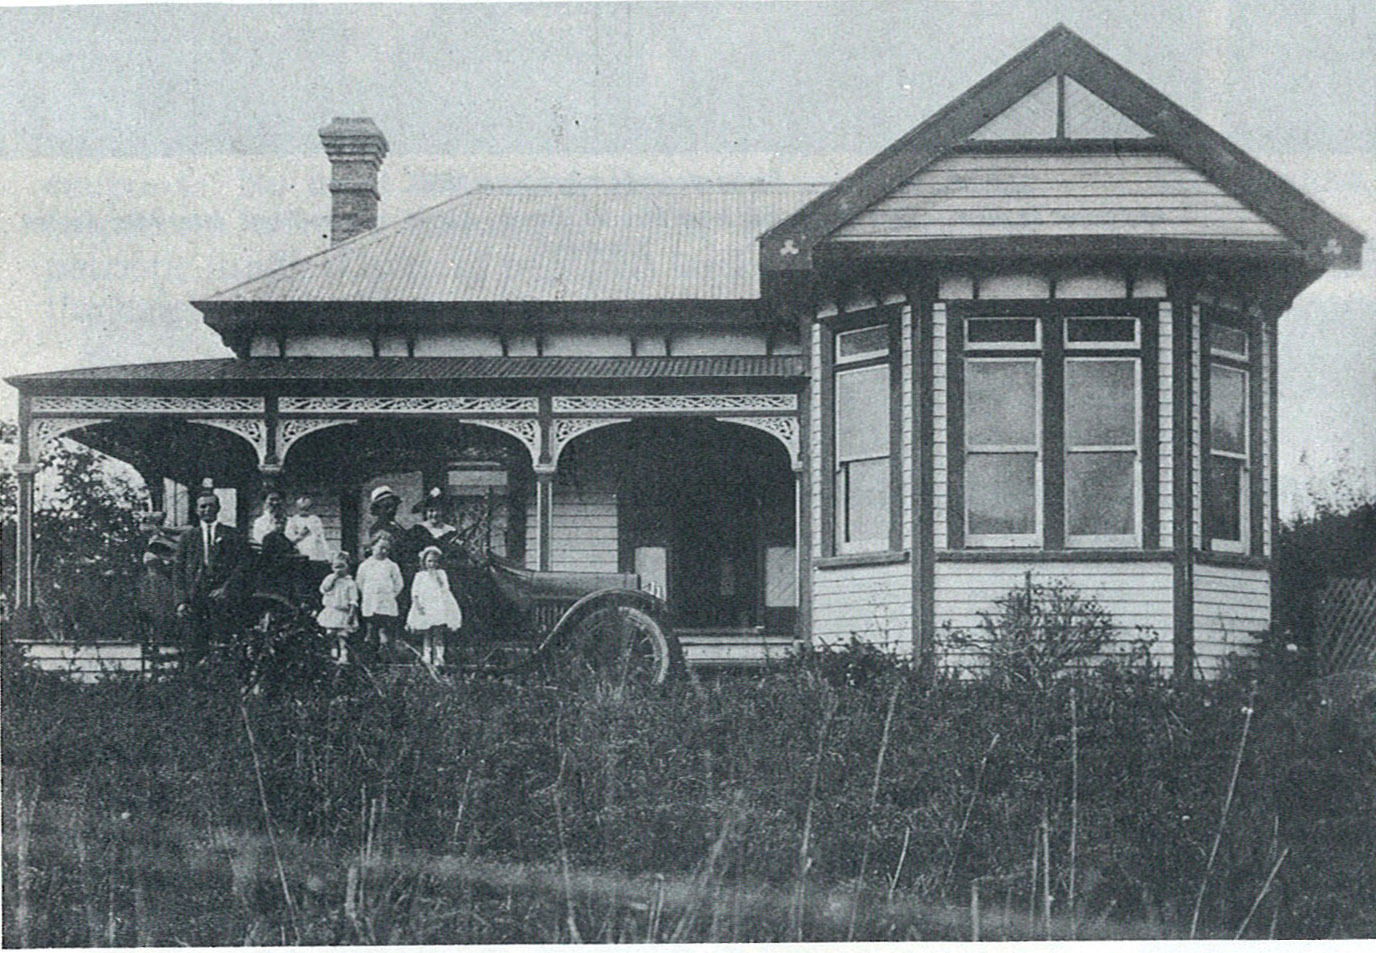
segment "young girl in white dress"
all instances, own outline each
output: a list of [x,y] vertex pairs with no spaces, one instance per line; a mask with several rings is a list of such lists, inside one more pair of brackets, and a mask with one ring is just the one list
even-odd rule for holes
[[332,571],[322,582],[320,588],[323,606],[317,617],[317,622],[334,641],[333,654],[337,661],[344,662],[347,658],[347,644],[349,637],[358,627],[358,619],[361,597],[359,586],[349,573],[350,564],[348,555],[341,551],[334,554],[332,561]]
[[406,624],[407,630],[422,640],[421,653],[428,664],[437,665],[443,660],[443,652],[445,645],[462,624],[461,611],[451,590],[446,572],[440,566],[442,553],[438,547],[430,546],[420,552],[420,567],[411,585],[411,605]]

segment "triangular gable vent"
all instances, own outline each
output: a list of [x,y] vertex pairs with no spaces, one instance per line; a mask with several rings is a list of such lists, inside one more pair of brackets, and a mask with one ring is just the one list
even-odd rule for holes
[[1057,76],[1048,79],[970,135],[976,141],[1053,139],[1058,138],[1081,139],[1143,139],[1153,137],[1150,133],[1068,76]]
[[1152,134],[1137,124],[1071,78],[1065,76],[1064,109],[1066,137],[1076,139],[1130,139],[1151,138]]
[[971,134],[970,138],[975,140],[1048,139],[1057,137],[1059,98],[1056,78],[1052,77]]

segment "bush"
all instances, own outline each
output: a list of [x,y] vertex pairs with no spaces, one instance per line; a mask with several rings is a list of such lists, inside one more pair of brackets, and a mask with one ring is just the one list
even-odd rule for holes
[[1094,599],[1083,595],[1067,581],[1034,582],[1029,571],[1023,584],[995,600],[995,612],[982,613],[981,632],[975,635],[948,628],[944,640],[954,648],[974,653],[985,660],[987,674],[1003,685],[1042,691],[1059,675],[1071,668],[1080,667],[1099,656],[1114,637],[1115,630],[1111,615]]
[[1281,647],[1294,643],[1306,675],[1320,674],[1323,647],[1317,644],[1316,617],[1319,597],[1333,579],[1376,576],[1376,501],[1369,487],[1341,467],[1332,486],[1322,491],[1309,490],[1310,511],[1285,523],[1277,534],[1273,575],[1275,615],[1274,636]]

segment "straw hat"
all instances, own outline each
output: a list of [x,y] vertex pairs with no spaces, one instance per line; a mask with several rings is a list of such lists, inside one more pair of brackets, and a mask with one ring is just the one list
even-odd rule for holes
[[370,512],[375,514],[380,504],[387,499],[391,499],[399,503],[403,500],[390,486],[383,485],[374,489],[370,495]]

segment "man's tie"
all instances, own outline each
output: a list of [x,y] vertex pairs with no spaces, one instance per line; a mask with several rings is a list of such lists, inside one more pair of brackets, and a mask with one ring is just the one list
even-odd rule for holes
[[203,523],[203,536],[204,546],[203,563],[205,567],[209,568],[211,560],[211,551],[213,524],[209,523]]

